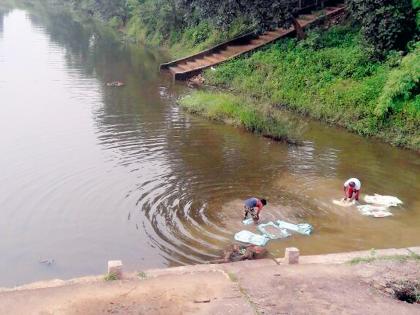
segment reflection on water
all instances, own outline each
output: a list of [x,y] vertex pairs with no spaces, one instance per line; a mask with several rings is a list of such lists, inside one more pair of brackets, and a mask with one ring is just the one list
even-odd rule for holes
[[[312,237],[297,237],[269,243],[269,251],[279,256],[287,245],[297,246],[306,254],[419,244],[420,209],[416,194],[419,189],[420,162],[416,153],[400,150],[311,122],[303,146],[294,147],[251,135],[227,126],[215,124],[184,114],[175,104],[176,97],[186,88],[174,84],[157,72],[158,65],[165,57],[153,50],[123,45],[105,31],[92,26],[82,27],[64,12],[51,13],[38,10],[32,14],[16,10],[5,16],[3,34],[0,38],[0,140],[2,153],[0,157],[0,248],[3,253],[0,270],[14,264],[14,269],[0,279],[0,285],[11,285],[45,278],[66,277],[103,272],[107,259],[122,259],[129,270],[204,262],[216,257],[221,249],[233,241],[233,234],[241,229],[242,200],[254,195],[267,197],[269,204],[263,213],[263,220],[282,219],[310,222],[316,227]],[[341,184],[350,176],[361,177],[364,192],[396,195],[406,203],[391,219],[377,220],[360,216],[355,209],[338,209],[331,204],[331,199],[341,197]],[[107,88],[105,82],[123,80],[127,85],[122,88]],[[44,259],[54,259],[55,263],[49,267],[37,262]]]

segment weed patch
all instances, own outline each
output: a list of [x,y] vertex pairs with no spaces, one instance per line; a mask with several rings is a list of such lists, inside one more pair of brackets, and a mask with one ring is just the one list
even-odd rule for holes
[[377,261],[392,261],[405,262],[409,260],[419,261],[420,263],[420,255],[413,252],[407,255],[393,255],[379,256],[375,256],[375,254],[371,254],[370,256],[353,258],[353,259],[348,262],[349,264],[353,265],[365,263],[369,263]]
[[138,275],[139,278],[142,279],[146,279],[147,277],[146,273],[144,272],[139,272]]
[[105,281],[113,281],[118,280],[118,275],[114,273],[108,273],[104,278]]
[[250,98],[245,98],[229,93],[200,91],[196,91],[191,94],[181,98],[179,102],[181,106],[191,113],[200,115],[215,121],[219,121],[241,127],[249,131],[280,141],[297,144],[300,136],[303,130],[303,124],[293,120],[280,111]]

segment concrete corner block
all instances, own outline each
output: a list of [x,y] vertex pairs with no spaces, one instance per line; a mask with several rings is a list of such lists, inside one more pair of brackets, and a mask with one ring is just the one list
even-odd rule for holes
[[113,274],[111,275],[115,275],[118,279],[121,279],[123,274],[123,265],[121,260],[115,260],[113,261],[108,261],[108,275]]
[[298,248],[292,247],[290,247],[285,249],[285,257],[284,261],[288,264],[298,264],[299,262],[299,258],[300,252]]

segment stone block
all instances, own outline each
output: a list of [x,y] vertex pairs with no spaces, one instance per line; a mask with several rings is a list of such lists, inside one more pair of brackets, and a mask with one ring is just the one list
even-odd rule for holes
[[292,247],[288,247],[290,248],[286,248],[285,253],[285,262],[288,264],[298,264],[299,262],[299,258],[300,252],[298,248]]
[[113,274],[111,275],[115,275],[118,279],[121,279],[123,274],[123,266],[122,261],[118,260],[114,260],[116,261],[108,261],[108,275]]

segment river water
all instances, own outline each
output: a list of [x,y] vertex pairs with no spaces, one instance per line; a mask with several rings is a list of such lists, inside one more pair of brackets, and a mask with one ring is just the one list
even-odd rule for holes
[[[282,256],[285,247],[298,246],[304,255],[376,248],[420,245],[420,160],[416,153],[394,148],[371,139],[365,139],[342,130],[309,121],[303,146],[297,147],[271,141],[231,127],[210,122],[184,113],[176,104],[176,98],[188,88],[175,84],[158,72],[158,64],[166,58],[156,50],[120,44],[104,31],[91,26],[83,28],[66,14],[29,13],[21,10],[2,10],[0,14],[0,190],[0,286],[9,286],[43,279],[62,278],[105,273],[107,260],[122,259],[127,270],[132,270],[200,263],[216,258],[224,247],[232,243],[234,233],[241,230],[242,200],[253,195],[267,198],[270,202],[261,215],[264,221],[281,218],[297,222],[310,222],[316,229],[311,237],[297,236],[269,243],[268,248],[274,256]],[[397,196],[404,201],[404,206],[393,209],[394,217],[382,219],[363,217],[353,208],[339,208],[331,203],[332,198],[341,198],[343,181],[352,176],[361,178],[363,193],[377,193]],[[122,79],[127,85],[122,88],[108,88],[105,82]],[[52,264],[41,263],[45,260],[53,260]]]

